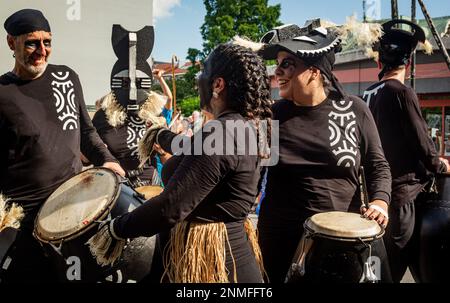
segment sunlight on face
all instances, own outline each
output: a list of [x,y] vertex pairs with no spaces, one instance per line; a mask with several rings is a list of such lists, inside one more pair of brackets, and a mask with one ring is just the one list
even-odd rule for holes
[[51,43],[52,37],[51,33],[43,31],[37,31],[32,33],[22,35],[14,38],[14,52],[16,60],[16,72],[21,77],[34,79],[43,74],[47,66],[49,57],[52,49]]

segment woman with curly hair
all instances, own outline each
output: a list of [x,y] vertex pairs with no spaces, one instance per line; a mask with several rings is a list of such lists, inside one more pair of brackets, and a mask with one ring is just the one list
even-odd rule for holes
[[174,155],[165,165],[163,175],[167,182],[164,192],[133,211],[104,224],[90,241],[91,250],[99,262],[108,264],[118,257],[126,239],[163,233],[170,230],[168,242],[164,249],[164,274],[161,280],[172,282],[239,282],[254,283],[263,281],[263,268],[255,231],[247,216],[253,205],[258,191],[257,187],[260,176],[260,166],[263,149],[255,148],[264,136],[257,126],[267,122],[270,127],[271,110],[270,83],[263,60],[253,51],[245,47],[231,43],[218,45],[209,56],[198,79],[201,107],[213,115],[214,120],[210,121],[197,133],[182,146],[183,152],[173,150],[178,137],[168,130],[155,127],[151,128],[144,139],[147,152],[155,142]]

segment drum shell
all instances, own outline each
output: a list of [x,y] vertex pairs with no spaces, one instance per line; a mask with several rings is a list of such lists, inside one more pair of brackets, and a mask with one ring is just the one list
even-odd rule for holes
[[359,283],[363,275],[364,268],[364,264],[368,259],[370,251],[368,245],[371,245],[371,253],[372,257],[377,257],[381,262],[380,266],[381,282],[388,282],[391,278],[385,249],[383,241],[381,237],[373,239],[363,239],[364,242],[354,239],[342,239],[327,237],[323,237],[316,234],[313,238],[313,244],[306,257],[305,264],[305,272],[304,276],[296,275],[287,283],[320,283],[324,282],[337,283]]
[[450,254],[450,174],[440,174],[436,176],[435,183],[437,192],[420,195],[416,202],[416,222],[414,238],[415,256],[412,266],[413,275],[418,282],[432,283],[435,282],[450,282],[450,262],[449,258]]
[[[51,243],[41,243],[47,255],[51,258],[58,273],[58,279],[63,282],[72,282],[70,276],[77,274],[71,273],[74,263],[70,263],[70,257],[77,257],[80,262],[80,282],[95,282],[108,280],[114,282],[138,281],[145,277],[150,271],[153,254],[155,247],[155,237],[148,238],[144,237],[137,238],[132,240],[123,251],[122,256],[118,262],[112,266],[100,267],[90,252],[86,242],[96,233],[97,229],[98,223],[91,223],[93,226],[75,238],[66,241]],[[121,184],[119,196],[107,217],[111,219],[126,213],[136,208],[144,202],[140,195],[125,184]]]

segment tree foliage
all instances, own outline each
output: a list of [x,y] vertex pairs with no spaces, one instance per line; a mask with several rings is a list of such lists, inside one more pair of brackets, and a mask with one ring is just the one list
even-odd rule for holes
[[253,41],[259,41],[263,34],[275,27],[281,24],[279,20],[281,9],[280,4],[269,6],[267,0],[204,0],[204,4],[206,9],[205,21],[201,28],[202,37],[204,41],[203,46],[203,54],[206,55],[219,44],[229,41],[233,36],[237,35],[248,38]]
[[181,78],[176,80],[177,90],[177,106],[186,114],[190,113],[194,110],[199,109],[199,100],[196,85],[196,76],[201,67],[196,63],[203,60],[218,44],[226,42],[236,35],[247,38],[253,41],[259,41],[263,34],[275,27],[281,25],[279,19],[281,12],[281,8],[280,4],[269,6],[267,0],[204,0],[206,11],[205,19],[201,28],[201,32],[203,40],[203,51],[189,47],[187,59],[193,64],[189,68],[187,73]]

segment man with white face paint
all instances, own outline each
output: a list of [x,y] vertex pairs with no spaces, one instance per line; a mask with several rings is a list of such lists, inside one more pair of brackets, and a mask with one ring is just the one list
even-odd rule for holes
[[0,76],[0,135],[2,142],[0,149],[0,191],[9,197],[11,202],[15,202],[24,208],[25,216],[21,224],[21,229],[10,253],[8,266],[0,264],[5,276],[0,272],[2,281],[11,282],[38,281],[43,282],[51,279],[51,270],[38,242],[32,236],[34,220],[40,207],[46,200],[62,183],[82,170],[80,157],[81,151],[94,165],[107,167],[124,176],[124,171],[108,151],[92,125],[84,101],[81,85],[77,74],[67,66],[47,64],[52,50],[52,36],[49,23],[40,10],[24,9],[11,15],[4,23],[4,27],[7,32],[7,42],[16,60],[12,71]]

